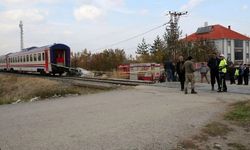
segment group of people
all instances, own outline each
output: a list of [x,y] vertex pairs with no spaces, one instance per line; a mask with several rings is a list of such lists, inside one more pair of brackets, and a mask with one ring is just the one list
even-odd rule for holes
[[243,84],[243,80],[244,81],[244,85],[248,85],[249,81],[249,68],[245,63],[244,65],[242,64],[239,65],[239,67],[235,67],[233,63],[232,62],[229,66],[228,70],[230,79],[230,84],[236,84],[235,80],[237,80],[237,84],[240,85],[242,85]]
[[[167,76],[167,80],[169,81],[173,81],[174,77],[173,70],[174,67],[181,85],[181,91],[184,91],[185,94],[188,94],[188,87],[189,81],[191,84],[191,92],[192,94],[196,94],[195,87],[195,77],[194,72],[198,70],[200,70],[201,78],[201,82],[203,82],[203,78],[205,78],[206,79],[208,83],[210,83],[207,77],[207,72],[210,71],[211,83],[211,90],[214,91],[216,82],[218,87],[218,92],[227,92],[227,87],[226,82],[227,74],[229,74],[230,78],[231,84],[235,84],[235,78],[236,76],[238,80],[238,84],[242,84],[242,80],[244,79],[245,86],[246,85],[248,85],[249,67],[246,66],[248,65],[240,65],[240,67],[233,70],[231,64],[226,60],[224,54],[220,54],[217,58],[217,53],[213,53],[207,63],[207,67],[204,62],[202,63],[200,68],[195,70],[194,65],[194,59],[190,55],[185,61],[183,57],[184,56],[179,56],[179,59],[175,67],[171,61],[166,61],[165,64],[165,69]],[[233,78],[230,76],[233,75]]]

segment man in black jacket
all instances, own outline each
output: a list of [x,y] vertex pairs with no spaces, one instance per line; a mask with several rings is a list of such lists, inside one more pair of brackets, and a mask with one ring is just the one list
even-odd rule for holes
[[218,54],[215,53],[214,52],[208,62],[208,64],[207,64],[210,69],[210,73],[211,81],[212,91],[214,90],[215,78],[216,80],[218,85],[218,89],[221,89],[221,87],[219,79],[219,72],[218,68],[219,70],[219,65],[220,61],[217,57],[216,55]]
[[248,85],[249,77],[249,68],[245,63],[244,65],[244,70],[242,71],[244,71],[243,75],[244,79],[244,84],[247,85]]
[[176,69],[180,83],[181,83],[181,91],[184,91],[185,75],[184,65],[184,61],[183,56],[179,56],[179,61],[177,62]]

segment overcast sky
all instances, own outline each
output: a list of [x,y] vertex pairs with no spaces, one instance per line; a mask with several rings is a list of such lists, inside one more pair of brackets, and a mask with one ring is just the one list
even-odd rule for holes
[[149,30],[153,28],[161,25],[168,21],[169,17],[165,15],[168,11],[187,11],[190,13],[181,19],[180,24],[184,36],[191,33],[195,32],[199,26],[203,26],[205,21],[210,24],[220,24],[226,26],[231,25],[232,29],[246,35],[250,35],[250,0],[0,0],[0,55],[10,52],[15,52],[20,50],[20,38],[19,21],[22,20],[24,25],[24,47],[49,45],[55,43],[64,43],[71,47],[72,51],[80,51],[86,48],[94,53],[100,52],[100,48],[121,48],[125,50],[127,54],[134,54],[137,46],[144,37],[148,43],[152,43],[153,39],[158,35],[162,36],[166,27],[159,28],[141,37],[110,47],[113,44]]

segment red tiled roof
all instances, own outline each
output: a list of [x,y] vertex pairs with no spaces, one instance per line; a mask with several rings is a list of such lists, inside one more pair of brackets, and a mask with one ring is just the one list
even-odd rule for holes
[[219,25],[212,25],[211,28],[212,26],[212,31],[207,33],[204,33],[200,34],[194,33],[188,36],[187,36],[185,40],[190,41],[194,41],[200,39],[208,39],[212,40],[221,39],[231,39],[246,40],[250,40],[250,38],[246,36],[232,30],[223,26]]

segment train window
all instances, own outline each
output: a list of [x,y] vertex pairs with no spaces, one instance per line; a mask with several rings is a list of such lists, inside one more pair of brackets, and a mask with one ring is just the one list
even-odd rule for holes
[[34,61],[33,60],[33,57],[31,53],[30,55],[30,62]]
[[41,61],[41,53],[38,53],[38,61]]
[[29,55],[26,55],[26,61],[29,62]]
[[42,58],[43,62],[45,59],[45,55],[46,54],[42,53]]
[[37,61],[37,54],[34,54],[34,61]]
[[17,57],[15,57],[15,64],[17,61]]
[[27,61],[25,60],[25,56],[23,56],[23,62]]
[[19,62],[19,55],[17,58],[17,62]]
[[20,62],[23,62],[22,57],[21,55],[20,58]]

